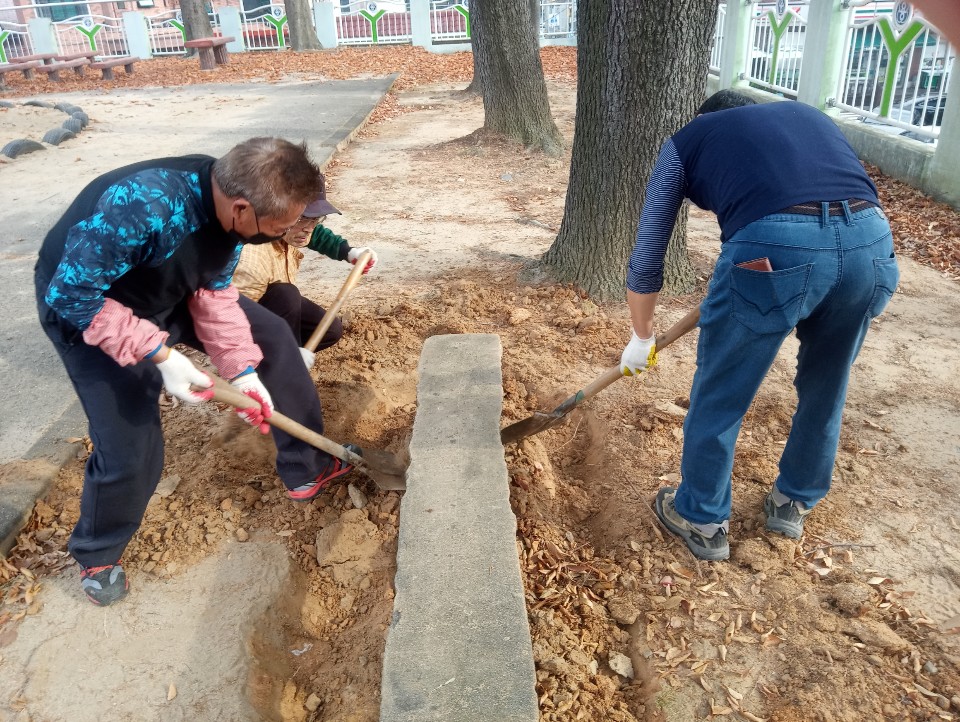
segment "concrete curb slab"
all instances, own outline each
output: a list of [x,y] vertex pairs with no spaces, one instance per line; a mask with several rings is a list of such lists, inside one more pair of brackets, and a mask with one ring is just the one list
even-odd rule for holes
[[380,722],[426,722],[434,720],[465,722],[536,722],[539,718],[535,671],[516,542],[516,520],[510,505],[507,471],[499,431],[502,401],[501,352],[499,337],[489,334],[434,336],[425,342],[419,367],[418,408],[411,445],[407,489],[401,503],[394,612],[384,652]]

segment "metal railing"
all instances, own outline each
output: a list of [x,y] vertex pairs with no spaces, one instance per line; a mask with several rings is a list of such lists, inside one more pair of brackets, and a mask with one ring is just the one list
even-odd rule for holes
[[709,62],[709,72],[719,75],[724,41],[724,37],[726,14],[726,2],[721,2],[718,7],[717,17],[714,30]]
[[468,0],[462,0],[452,3],[448,0],[433,0],[430,4],[431,37],[434,41],[445,42],[468,42],[471,37],[470,17]]
[[33,54],[33,44],[28,32],[26,24],[4,21],[0,21],[0,63],[6,63],[12,58]]
[[116,57],[130,54],[122,24],[118,19],[100,15],[82,15],[53,23],[58,52],[62,55],[94,50],[99,57]]
[[905,134],[916,139],[936,140],[946,105],[946,90],[957,52],[936,29],[923,19],[914,17],[899,5],[882,1],[850,3],[854,8],[849,25],[843,54],[844,64],[834,105],[894,134]]
[[576,0],[566,0],[551,2],[542,0],[540,4],[540,16],[539,33],[541,38],[547,39],[572,36],[576,34]]
[[337,6],[335,12],[338,40],[339,44],[367,44],[406,43],[412,41],[410,13],[406,11],[403,2],[384,2],[380,3],[364,0],[359,0],[351,3],[345,10]]
[[793,2],[788,6],[784,0],[776,2],[762,2],[755,5],[755,14],[750,23],[746,78],[753,85],[796,98],[802,66],[803,52],[806,36],[806,13],[809,1]]
[[289,27],[285,7],[281,4],[267,4],[248,10],[241,10],[241,18],[243,29],[243,39],[245,47],[252,50],[280,50],[287,47],[289,35]]
[[186,50],[184,45],[185,33],[181,11],[175,10],[152,16],[147,19],[149,40],[151,53],[156,56],[175,55],[183,54]]

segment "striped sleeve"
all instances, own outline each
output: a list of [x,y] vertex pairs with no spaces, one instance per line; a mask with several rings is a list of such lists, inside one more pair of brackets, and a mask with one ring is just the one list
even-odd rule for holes
[[239,293],[233,285],[221,290],[200,289],[188,300],[188,308],[193,319],[195,332],[220,374],[229,379],[234,378],[248,366],[257,367],[263,358],[262,351],[253,339],[249,321],[239,304]]
[[657,293],[662,289],[664,260],[668,243],[676,221],[677,214],[684,199],[685,178],[684,169],[672,140],[667,140],[662,148],[646,188],[645,197],[637,232],[636,242],[629,260],[627,279],[627,289],[637,293]]

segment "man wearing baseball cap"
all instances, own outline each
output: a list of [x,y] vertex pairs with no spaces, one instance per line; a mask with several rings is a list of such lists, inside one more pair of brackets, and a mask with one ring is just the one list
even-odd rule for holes
[[[366,251],[372,254],[363,273],[367,273],[377,264],[377,254],[367,247],[352,248],[346,240],[321,224],[332,213],[341,214],[326,198],[325,179],[322,179],[322,190],[316,199],[308,205],[296,223],[282,239],[266,244],[245,246],[232,281],[242,294],[257,302],[286,321],[298,342],[305,365],[311,369],[316,355],[302,346],[321,322],[326,310],[302,295],[296,284],[296,277],[304,255],[299,249],[306,247],[335,260],[353,263]],[[338,318],[330,326],[318,346],[318,351],[328,348],[338,342],[342,335],[342,323]]]

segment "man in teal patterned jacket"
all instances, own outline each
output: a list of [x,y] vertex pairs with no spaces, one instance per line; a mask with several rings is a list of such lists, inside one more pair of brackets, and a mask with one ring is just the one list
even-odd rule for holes
[[[212,380],[172,347],[180,342],[206,352],[221,375],[252,399],[240,416],[266,433],[273,408],[322,434],[322,412],[313,382],[303,365],[297,344],[281,319],[238,293],[230,282],[243,245],[269,243],[284,237],[321,189],[321,174],[304,147],[276,138],[251,138],[218,159],[200,155],[145,161],[110,172],[89,183],[45,237],[34,272],[40,323],[62,359],[86,413],[94,449],[87,462],[79,518],[67,548],[81,566],[81,586],[93,603],[107,605],[125,596],[129,585],[119,559],[138,526],[161,475],[164,454],[158,400],[161,387],[188,404],[211,398],[212,391],[194,392],[191,387],[209,388]],[[350,466],[275,429],[277,471],[291,499],[310,500]]]

